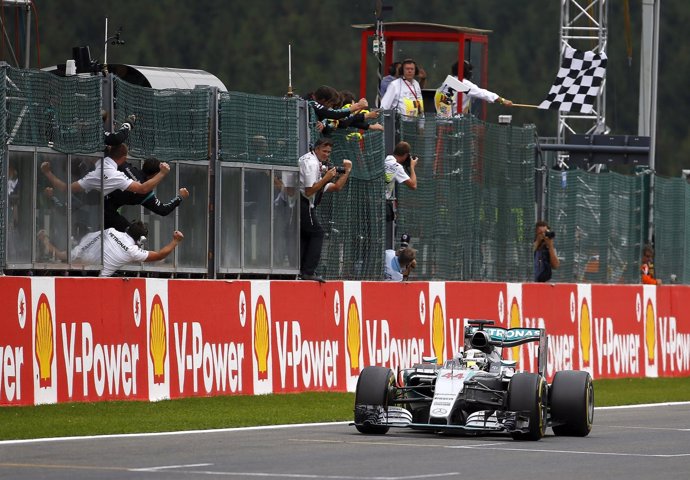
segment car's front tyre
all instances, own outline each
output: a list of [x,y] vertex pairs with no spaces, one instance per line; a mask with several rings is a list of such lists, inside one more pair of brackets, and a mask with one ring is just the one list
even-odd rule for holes
[[592,429],[594,410],[594,394],[592,378],[588,372],[582,371],[560,371],[555,374],[551,387],[551,401],[550,405],[552,428],[555,435],[564,436],[578,436],[583,437],[588,435]]
[[396,386],[394,373],[391,369],[377,366],[370,366],[363,369],[359,376],[356,389],[355,402],[355,410],[354,419],[357,430],[362,433],[369,434],[386,434],[390,428],[386,425],[377,424],[378,416],[382,410],[387,411],[390,398]]

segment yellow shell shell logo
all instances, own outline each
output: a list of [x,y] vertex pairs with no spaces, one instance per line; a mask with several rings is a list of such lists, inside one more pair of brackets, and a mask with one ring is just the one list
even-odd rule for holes
[[347,318],[347,345],[351,374],[358,374],[360,369],[359,360],[359,355],[361,347],[360,318],[355,300],[352,296],[348,305]]
[[439,365],[445,361],[443,350],[444,352],[445,333],[444,328],[445,324],[443,308],[441,304],[440,300],[437,296],[434,302],[432,318],[432,343],[435,356]]
[[160,297],[156,295],[153,300],[151,311],[150,328],[150,336],[149,340],[150,352],[153,364],[154,377],[153,382],[157,384],[165,383],[165,362],[167,351],[167,334],[164,309]]
[[[513,298],[511,305],[510,311],[509,328],[521,328],[521,321],[520,308],[518,304],[517,299]],[[511,350],[512,359],[517,361],[519,358],[520,346],[512,347]]]
[[647,348],[648,362],[653,363],[655,359],[656,333],[655,312],[651,301],[648,301],[645,313],[645,339]]
[[268,315],[264,299],[261,295],[257,302],[255,313],[254,338],[254,348],[258,366],[258,379],[263,380],[268,379],[268,364],[269,342],[269,332]]
[[588,365],[590,361],[591,332],[590,327],[590,311],[586,299],[583,299],[580,314],[580,345],[583,364]]
[[36,317],[35,342],[35,354],[39,369],[39,386],[43,388],[52,387],[52,363],[54,355],[53,328],[52,316],[47,296],[43,293],[39,299]]

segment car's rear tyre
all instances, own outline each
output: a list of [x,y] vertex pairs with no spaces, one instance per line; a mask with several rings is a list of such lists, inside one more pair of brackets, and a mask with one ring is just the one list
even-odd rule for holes
[[541,439],[544,435],[546,429],[547,395],[547,385],[545,380],[542,376],[532,373],[516,373],[511,379],[508,391],[508,411],[528,412],[529,422],[529,430],[526,432],[512,432],[511,435],[515,440],[531,440],[535,441]]
[[594,395],[592,378],[588,372],[582,371],[560,371],[555,374],[551,387],[551,399],[550,403],[552,426],[555,435],[564,436],[578,436],[583,437],[588,435],[592,429],[594,410]]
[[356,389],[355,404],[355,426],[359,432],[367,434],[384,434],[388,432],[389,427],[384,425],[379,425],[373,424],[368,411],[357,407],[379,407],[387,409],[391,392],[395,387],[395,375],[391,369],[377,366],[370,366],[363,369],[359,376]]

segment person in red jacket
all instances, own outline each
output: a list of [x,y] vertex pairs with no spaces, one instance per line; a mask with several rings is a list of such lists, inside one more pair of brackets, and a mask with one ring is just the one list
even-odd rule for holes
[[661,280],[655,278],[655,273],[653,261],[654,255],[654,250],[650,245],[646,245],[643,249],[642,255],[641,274],[641,279],[643,284],[649,284],[658,285],[663,284]]

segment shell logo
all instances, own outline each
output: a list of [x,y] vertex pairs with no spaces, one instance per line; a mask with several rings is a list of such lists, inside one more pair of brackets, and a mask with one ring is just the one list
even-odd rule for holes
[[580,323],[579,327],[580,345],[583,364],[590,364],[591,330],[590,310],[586,299],[583,300],[580,312]]
[[150,354],[153,362],[154,384],[161,384],[165,382],[165,362],[167,351],[167,334],[164,309],[160,298],[157,294],[153,300],[151,309],[150,328],[150,336],[149,340]]
[[359,373],[360,368],[359,361],[359,356],[361,348],[361,343],[360,318],[355,299],[352,297],[349,302],[347,314],[347,345],[351,374],[355,375]]
[[655,359],[656,331],[655,315],[654,308],[651,301],[648,301],[645,313],[645,338],[647,349],[647,354],[649,362],[653,364]]
[[[509,328],[521,328],[521,319],[520,308],[516,298],[513,298],[510,309]],[[517,360],[519,358],[520,350],[521,346],[511,347],[511,355],[513,360]]]
[[53,325],[52,316],[47,296],[43,293],[39,299],[36,318],[35,341],[35,354],[39,367],[39,386],[43,388],[52,386],[52,363],[54,356],[53,331]]
[[444,353],[445,331],[444,332],[445,322],[443,308],[441,304],[440,299],[436,296],[434,303],[432,317],[432,323],[431,327],[432,331],[432,343],[435,356],[439,365],[444,363]]
[[268,379],[268,364],[269,342],[269,334],[268,315],[265,302],[262,296],[258,297],[255,313],[254,338],[254,348],[258,366],[258,380],[264,380]]

